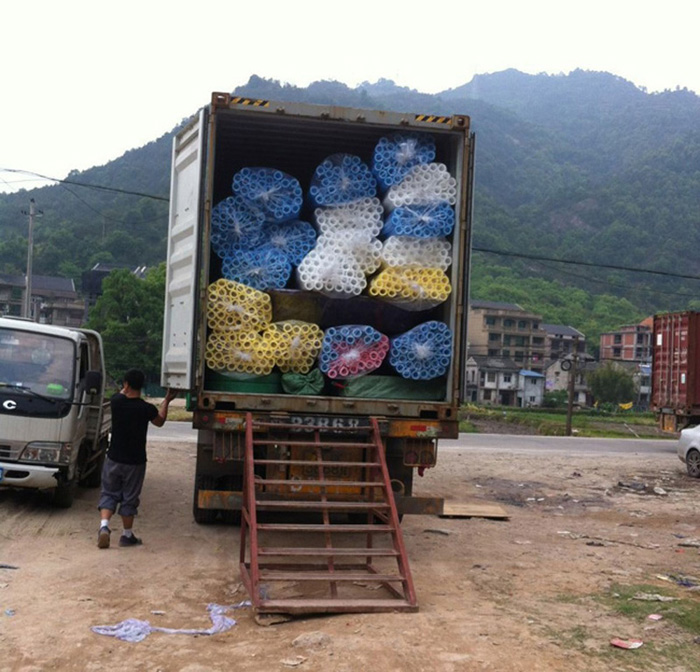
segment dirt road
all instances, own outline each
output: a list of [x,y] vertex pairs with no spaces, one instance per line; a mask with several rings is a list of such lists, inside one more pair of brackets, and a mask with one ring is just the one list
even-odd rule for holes
[[[631,454],[601,457],[446,452],[417,485],[418,494],[445,496],[448,500],[490,502],[502,505],[511,518],[507,521],[406,516],[403,527],[420,605],[419,613],[339,615],[300,619],[269,627],[258,626],[249,608],[235,612],[238,624],[226,632],[207,637],[155,632],[137,644],[93,633],[91,625],[114,625],[132,617],[169,628],[208,628],[207,603],[230,605],[246,599],[237,575],[238,528],[195,525],[190,514],[195,451],[190,444],[151,442],[150,461],[137,529],[145,541],[143,547],[96,549],[97,492],[85,490],[70,511],[52,510],[46,498],[18,493],[0,493],[0,562],[18,569],[0,569],[0,671],[31,672],[42,670],[149,670],[203,672],[211,670],[400,671],[447,672],[469,670],[514,671],[700,670],[700,648],[692,633],[675,624],[672,612],[659,622],[648,621],[645,615],[622,616],[614,609],[627,587],[634,591],[646,585],[646,594],[674,592],[697,608],[700,594],[669,581],[669,577],[700,576],[700,557],[691,540],[700,536],[698,513],[700,482],[688,480],[675,456],[642,457]],[[633,652],[610,647],[611,637],[642,638],[645,646]],[[674,603],[648,602],[648,613],[672,609]]]

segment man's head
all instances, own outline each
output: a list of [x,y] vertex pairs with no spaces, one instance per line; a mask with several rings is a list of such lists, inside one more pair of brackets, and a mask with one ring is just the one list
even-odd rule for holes
[[129,369],[125,374],[123,379],[125,384],[126,382],[133,391],[139,391],[143,388],[145,380],[145,375],[141,370],[135,369]]

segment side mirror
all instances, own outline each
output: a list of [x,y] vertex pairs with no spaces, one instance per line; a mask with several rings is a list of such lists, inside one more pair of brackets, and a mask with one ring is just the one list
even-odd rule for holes
[[85,378],[86,388],[87,393],[92,395],[97,394],[101,391],[102,387],[102,373],[98,371],[88,371]]

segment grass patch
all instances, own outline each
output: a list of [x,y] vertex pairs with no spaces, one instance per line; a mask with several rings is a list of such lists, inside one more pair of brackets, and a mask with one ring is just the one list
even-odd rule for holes
[[[660,587],[655,585],[643,584],[629,586],[617,584],[612,587],[609,594],[596,598],[615,613],[628,618],[635,622],[644,645],[635,651],[627,651],[611,648],[606,657],[619,662],[627,662],[630,666],[622,669],[639,670],[675,670],[700,671],[700,646],[695,642],[700,633],[700,595],[679,587]],[[663,602],[632,599],[639,593],[654,594],[676,598],[673,602]],[[644,630],[651,622],[647,619],[651,613],[661,614],[664,618],[652,635]],[[678,627],[668,629],[669,622]]]
[[[628,412],[613,414],[588,410],[577,410],[572,417],[572,430],[577,436],[600,438],[676,438],[672,435],[659,433],[654,415],[649,413],[634,413]],[[566,432],[566,411],[561,409],[523,409],[511,407],[484,407],[468,404],[462,407],[460,414],[463,423],[485,421],[512,424],[525,427],[540,435],[555,436],[564,436]]]
[[[562,647],[577,651],[587,657],[600,661],[607,669],[640,672],[660,672],[668,670],[688,672],[700,672],[700,646],[696,641],[700,633],[700,594],[672,584],[661,587],[649,584],[626,585],[616,584],[606,594],[584,595],[561,594],[554,598],[556,602],[581,608],[591,613],[591,600],[613,614],[630,620],[630,625],[622,625],[619,631],[602,631],[600,627],[589,622],[587,627],[580,624],[554,630],[551,625],[544,625],[547,634]],[[622,638],[631,637],[642,639],[644,643],[641,648],[628,651],[611,646],[608,641],[617,636]],[[632,599],[640,593],[678,598],[671,602],[664,602]],[[652,613],[661,614],[664,618],[656,624],[647,618]]]
[[191,422],[193,416],[192,412],[188,411],[183,407],[171,406],[168,412],[168,421],[184,421]]
[[[657,586],[641,584],[633,586],[614,585],[609,596],[605,596],[600,600],[617,613],[646,624],[648,615],[652,613],[659,613],[666,619],[671,621],[693,636],[700,636],[700,595],[683,589],[661,588]],[[633,599],[637,593],[657,594],[677,599],[670,602],[663,602],[639,600]],[[700,656],[700,647],[698,652]]]
[[477,429],[473,423],[467,420],[460,420],[459,425],[459,433],[478,433]]

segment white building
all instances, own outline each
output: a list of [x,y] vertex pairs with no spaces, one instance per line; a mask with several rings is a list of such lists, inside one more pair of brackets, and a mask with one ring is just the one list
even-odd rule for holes
[[520,407],[542,406],[545,388],[546,377],[542,374],[532,371],[523,369],[519,371],[519,386],[517,398],[519,408]]

